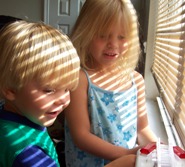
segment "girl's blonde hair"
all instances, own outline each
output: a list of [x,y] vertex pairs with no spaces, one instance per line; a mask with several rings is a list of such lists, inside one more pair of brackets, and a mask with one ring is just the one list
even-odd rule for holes
[[42,85],[49,84],[53,86],[68,88],[72,90],[76,87],[78,83],[79,69],[80,64],[78,55],[76,51],[68,37],[58,30],[50,26],[43,23],[30,23],[23,21],[17,21],[10,24],[3,28],[0,32],[0,69],[1,73],[0,78],[0,96],[2,96],[2,90],[7,89],[11,89],[18,90],[27,83],[32,80],[37,82]]
[[93,37],[99,34],[108,32],[110,27],[120,20],[123,27],[122,27],[128,41],[128,51],[122,55],[118,62],[116,66],[120,68],[120,70],[125,72],[129,74],[130,72],[134,70],[137,64],[139,56],[140,51],[138,35],[138,24],[137,20],[136,13],[133,6],[129,0],[86,0],[82,8],[79,16],[75,24],[70,37],[80,57],[81,62],[81,66],[86,69],[89,69],[88,63],[93,61],[88,53],[88,49]]

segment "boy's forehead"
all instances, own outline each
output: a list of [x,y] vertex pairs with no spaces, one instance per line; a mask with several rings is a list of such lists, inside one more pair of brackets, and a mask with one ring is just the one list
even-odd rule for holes
[[59,86],[59,87],[63,85],[68,85],[73,78],[75,78],[75,75],[72,74],[71,71],[66,72],[68,71],[64,72],[66,73],[61,72],[63,73],[54,72],[49,75],[47,75],[43,77],[39,76],[37,82],[38,82],[42,85],[49,86]]

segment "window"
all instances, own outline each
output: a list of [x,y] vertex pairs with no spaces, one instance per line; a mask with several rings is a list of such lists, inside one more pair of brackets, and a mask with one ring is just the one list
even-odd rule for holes
[[[151,5],[149,9],[155,11],[156,15],[150,17],[150,19],[153,19],[153,25],[155,25],[155,29],[153,31],[153,39],[151,45],[153,44],[153,56],[154,56],[152,68],[152,72],[156,81],[158,88],[159,88],[160,96],[171,118],[172,122],[176,129],[183,145],[185,148],[185,0],[150,0]],[[151,33],[147,34],[150,35]]]

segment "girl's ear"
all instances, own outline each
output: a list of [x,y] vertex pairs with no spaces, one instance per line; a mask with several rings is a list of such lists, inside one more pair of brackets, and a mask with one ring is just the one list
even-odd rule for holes
[[15,91],[10,89],[6,89],[2,91],[3,94],[7,100],[13,101],[15,98]]

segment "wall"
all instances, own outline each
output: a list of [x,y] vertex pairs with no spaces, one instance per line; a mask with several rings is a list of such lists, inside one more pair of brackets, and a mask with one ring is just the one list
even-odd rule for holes
[[148,22],[149,8],[149,4],[150,0],[131,0],[137,12],[139,22],[140,26],[140,29],[143,36],[143,41],[146,41],[147,37],[147,32],[146,34],[148,27]]
[[[35,21],[43,21],[44,19],[44,0],[0,0],[0,15],[8,15],[24,19],[26,18],[27,19]],[[134,5],[134,6],[138,12],[139,18],[141,18],[143,19],[140,19],[141,25],[143,27],[144,31],[144,33],[147,27],[148,21],[147,15],[148,17],[148,4],[149,0],[131,0]]]
[[150,2],[149,15],[151,18],[149,18],[148,29],[148,34],[146,48],[146,55],[145,72],[145,78],[146,92],[147,98],[152,99],[156,99],[157,96],[159,96],[159,93],[157,88],[153,77],[151,71],[151,69],[153,61],[154,47],[153,49],[154,44],[154,40],[155,36],[154,37],[155,27],[155,23],[152,17],[150,16],[152,16],[156,15],[157,11],[156,13],[157,8],[156,10],[157,4],[156,6],[157,1],[155,0],[156,1],[151,0]]
[[31,21],[43,21],[44,19],[44,0],[0,0],[0,15],[7,15],[16,17],[24,19],[27,19]]

